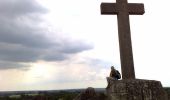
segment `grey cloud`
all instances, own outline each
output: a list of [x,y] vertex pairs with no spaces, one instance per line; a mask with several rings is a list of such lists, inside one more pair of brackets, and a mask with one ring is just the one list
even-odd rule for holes
[[41,47],[45,45],[48,46],[52,45],[51,41],[47,41],[49,40],[44,36],[44,32],[40,30],[42,29],[37,27],[32,28],[28,26],[22,25],[24,26],[19,26],[14,23],[12,24],[5,22],[7,23],[0,24],[1,28],[0,26],[0,31],[1,35],[0,38],[0,42],[20,44],[21,45],[28,46]]
[[[34,0],[0,0],[0,52],[0,69],[3,69],[18,68],[14,66],[18,66],[19,68],[22,66],[29,67],[22,64],[20,63],[26,63],[35,62],[39,60],[54,61],[62,61],[67,59],[77,53],[85,51],[93,48],[93,46],[87,43],[80,41],[76,40],[72,40],[67,37],[64,38],[59,35],[55,39],[55,40],[47,36],[51,34],[44,25],[44,27],[41,26],[42,23],[45,23],[45,21],[41,19],[41,14],[43,14],[47,12],[47,10],[40,5]],[[38,19],[40,19],[41,20],[36,21]],[[56,34],[58,34],[57,31]]]
[[48,61],[54,61],[58,60],[56,61],[61,61],[66,59],[72,56],[77,53],[84,52],[82,51],[88,50],[93,48],[93,46],[89,44],[81,42],[82,41],[69,41],[69,39],[64,39],[66,40],[62,42],[62,46],[61,44],[56,45],[55,44],[53,49],[53,47],[47,50],[43,57],[42,58]]
[[29,70],[30,65],[29,64],[19,63],[12,62],[4,61],[0,61],[0,70],[4,70],[13,69],[17,69],[15,68],[19,69],[18,68],[21,70]]
[[38,55],[40,55],[40,53],[37,49],[33,48],[25,47],[21,45],[16,44],[0,43],[0,48],[1,46],[0,51],[0,60],[4,61],[19,62],[33,62],[37,60],[38,59]]
[[[82,41],[65,41],[65,43],[63,43],[64,44],[61,50],[63,52],[68,54],[79,52],[86,50],[86,49],[92,49],[92,46],[91,47],[90,46],[87,46],[88,44],[84,44]],[[85,46],[86,45],[86,46]]]
[[1,11],[0,15],[3,16],[1,15],[6,15],[7,18],[7,16],[10,17],[14,17],[20,15],[34,13],[46,13],[47,11],[48,10],[44,8],[35,1],[37,0],[0,0],[0,13]]
[[[64,46],[61,46],[61,44],[57,43],[50,46],[46,45],[45,45],[40,48],[38,48],[33,45],[31,46],[32,45],[27,46],[27,41],[25,46],[24,43],[20,44],[10,43],[6,43],[2,42],[4,43],[0,43],[0,60],[16,62],[34,62],[38,60],[56,61],[60,61],[64,60],[68,58],[74,54],[81,52],[85,50],[93,49],[92,48],[92,46],[88,44],[83,43],[79,43],[81,44],[77,46],[74,45],[76,42],[72,44],[68,44]],[[71,47],[73,49],[68,49]],[[85,49],[80,49],[80,48],[84,48]],[[49,39],[47,42],[50,41]]]

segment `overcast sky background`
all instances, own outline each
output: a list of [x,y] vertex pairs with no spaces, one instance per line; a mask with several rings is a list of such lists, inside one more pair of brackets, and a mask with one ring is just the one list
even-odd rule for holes
[[[106,87],[107,83],[106,78],[109,74],[111,65],[114,65],[121,72],[120,64],[118,38],[117,27],[117,16],[105,15],[100,15],[100,6],[101,2],[115,2],[115,0],[0,0],[0,83],[0,91],[17,90],[40,90],[61,89],[84,88],[91,86],[92,87]],[[169,4],[169,0],[156,1],[154,0],[129,0],[129,2],[138,3],[144,3],[145,7],[145,15],[134,15],[130,16],[131,30],[136,78],[143,79],[158,80],[162,82],[163,86],[170,86],[169,68],[170,66],[169,60],[170,54],[170,49],[169,45],[170,41],[170,34],[169,25],[170,21]]]

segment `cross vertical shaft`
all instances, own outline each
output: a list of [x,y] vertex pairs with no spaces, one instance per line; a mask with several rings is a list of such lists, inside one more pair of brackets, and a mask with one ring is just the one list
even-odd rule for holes
[[135,79],[135,73],[133,59],[132,47],[131,38],[130,25],[129,18],[129,14],[143,14],[144,12],[144,8],[143,4],[131,4],[133,3],[128,4],[127,1],[128,0],[116,0],[116,3],[102,3],[101,6],[101,13],[104,14],[117,14],[118,26],[119,45],[120,51],[121,66],[122,72],[122,78],[125,79]]
[[116,2],[124,7],[120,7],[121,12],[119,12],[117,16],[118,22],[118,32],[119,40],[120,56],[121,61],[122,73],[122,78],[125,79],[135,79],[135,73],[134,69],[133,56],[132,50],[131,37],[130,27],[129,18],[129,14],[127,10],[128,10],[127,7],[127,2],[126,0],[122,0],[122,2],[118,2],[121,0],[117,0],[118,1]]

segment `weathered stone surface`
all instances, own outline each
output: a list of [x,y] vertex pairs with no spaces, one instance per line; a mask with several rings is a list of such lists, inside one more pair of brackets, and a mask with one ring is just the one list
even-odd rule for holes
[[106,89],[107,93],[107,96],[110,98],[107,100],[168,100],[167,94],[162,87],[161,82],[152,80],[121,80],[117,81],[115,80],[111,80],[112,82],[110,86]]

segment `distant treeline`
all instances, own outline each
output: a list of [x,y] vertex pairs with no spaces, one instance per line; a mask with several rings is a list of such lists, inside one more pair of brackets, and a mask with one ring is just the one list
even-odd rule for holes
[[70,92],[66,91],[52,92],[48,92],[44,91],[44,92],[35,93],[23,94],[25,93],[17,94],[19,93],[15,94],[8,95],[2,96],[0,96],[0,100],[71,100],[77,96],[80,92]]

